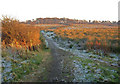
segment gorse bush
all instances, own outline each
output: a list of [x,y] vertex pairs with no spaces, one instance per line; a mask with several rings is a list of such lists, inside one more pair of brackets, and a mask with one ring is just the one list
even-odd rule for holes
[[7,46],[20,48],[22,47],[26,48],[24,49],[31,48],[33,46],[40,45],[41,43],[40,39],[39,41],[40,33],[40,27],[29,25],[21,23],[17,20],[13,19],[14,18],[3,17],[2,22],[2,43],[3,47]]

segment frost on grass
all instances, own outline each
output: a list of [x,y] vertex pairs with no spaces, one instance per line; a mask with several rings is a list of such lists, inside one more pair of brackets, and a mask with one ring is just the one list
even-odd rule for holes
[[74,63],[74,68],[73,72],[74,76],[73,82],[86,82],[99,81],[103,82],[105,81],[109,82],[110,81],[114,82],[119,81],[118,68],[119,67],[118,62],[118,58],[119,54],[111,53],[110,52],[108,56],[105,56],[103,52],[100,49],[98,54],[97,52],[96,54],[96,50],[89,52],[88,51],[86,48],[85,50],[83,46],[79,46],[79,43],[77,43],[73,40],[67,39],[63,39],[59,37],[55,34],[53,33],[55,32],[47,32],[46,31],[45,36],[48,38],[54,41],[55,45],[61,49],[67,51],[68,51],[74,54],[76,56],[71,57],[72,61],[73,65]]

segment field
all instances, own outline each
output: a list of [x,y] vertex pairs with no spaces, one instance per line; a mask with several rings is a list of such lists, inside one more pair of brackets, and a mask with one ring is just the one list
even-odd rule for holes
[[112,26],[100,25],[86,24],[83,24],[79,25],[74,25],[65,27],[61,27],[56,29],[51,30],[52,32],[53,30],[56,35],[57,33],[57,36],[62,38],[65,39],[70,38],[68,39],[75,40],[77,42],[79,42],[81,40],[85,41],[85,44],[88,49],[100,49],[105,51],[106,52],[119,52],[119,43],[120,39],[118,37],[118,27],[116,26]]
[[[58,27],[55,29],[49,29],[45,30],[46,36],[53,40],[58,45],[60,49],[67,51],[68,51],[74,54],[74,56],[70,56],[70,60],[72,61],[73,65],[74,66],[68,66],[73,68],[73,73],[75,77],[73,81],[76,82],[76,81],[83,82],[97,81],[104,82],[112,81],[113,82],[118,82],[119,77],[118,74],[120,73],[119,70],[119,64],[120,64],[118,60],[119,59],[120,51],[119,53],[120,48],[119,44],[120,40],[118,37],[118,28],[117,26],[113,26],[97,24],[71,24],[73,25],[62,27]],[[67,62],[66,66],[68,64]],[[111,72],[114,71],[116,72]]]
[[2,59],[1,58],[2,64],[2,69],[1,73],[2,77],[2,82],[119,82],[119,77],[120,79],[119,72],[120,74],[119,67],[120,63],[117,61],[119,61],[120,51],[119,53],[120,47],[120,40],[118,37],[119,33],[118,32],[118,27],[114,25],[92,24],[84,23],[86,24],[32,24],[28,24],[22,23],[15,19],[6,17],[3,17],[2,22],[2,36],[1,41],[2,47],[1,45],[2,55],[1,53]]

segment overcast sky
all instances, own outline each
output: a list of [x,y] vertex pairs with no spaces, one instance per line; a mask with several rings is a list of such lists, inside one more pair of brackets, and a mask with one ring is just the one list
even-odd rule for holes
[[2,15],[7,15],[15,18],[20,20],[21,21],[30,20],[35,19],[41,17],[45,18],[46,17],[56,17],[60,18],[64,17],[73,19],[77,19],[84,20],[82,19],[89,20],[103,20],[118,21],[118,3],[120,0],[0,0],[0,19]]

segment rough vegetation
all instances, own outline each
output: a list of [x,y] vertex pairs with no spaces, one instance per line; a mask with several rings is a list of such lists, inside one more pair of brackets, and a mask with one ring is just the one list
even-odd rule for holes
[[[93,49],[89,49],[87,48],[89,47],[85,46],[86,40],[82,38],[83,39],[76,40],[76,38],[72,39],[71,40],[72,36],[69,38],[65,38],[65,36],[66,35],[62,34],[62,30],[56,33],[53,32],[58,30],[53,30],[51,31],[46,31],[45,34],[48,38],[53,39],[53,40],[60,49],[70,52],[74,55],[71,56],[71,54],[69,57],[72,64],[72,66],[69,66],[73,68],[72,74],[74,74],[74,76],[72,80],[74,82],[119,82],[119,77],[120,79],[119,72],[119,54],[120,56],[119,52],[117,53],[108,51],[104,51],[104,49],[99,49],[95,48]],[[66,33],[67,33],[69,37],[69,35],[66,29]],[[95,45],[90,46],[93,47],[97,45]],[[72,79],[71,75],[67,75],[70,76]],[[66,68],[69,65],[65,64],[67,65]],[[71,32],[73,32],[72,29]],[[69,29],[68,31],[70,31]],[[64,36],[61,36],[62,35]]]
[[120,40],[118,36],[117,26],[110,23],[108,23],[112,25],[96,24],[88,24],[83,22],[82,24],[60,24],[35,24],[35,22],[30,23],[32,24],[26,24],[22,23],[17,20],[6,17],[3,17],[2,22],[2,47],[1,45],[2,52],[1,57],[2,55],[2,60],[1,58],[2,64],[2,82],[17,82],[15,81],[22,82],[47,82],[45,81],[54,82],[119,82],[120,76],[119,77],[120,71],[119,72],[120,65],[119,61],[120,51],[119,53],[120,47]]
[[119,53],[120,46],[118,45],[120,45],[120,41],[118,37],[118,27],[116,26],[110,26],[100,25],[86,24],[82,25],[84,24],[80,25],[74,25],[66,27],[62,27],[61,29],[61,27],[51,31],[55,31],[53,32],[63,39],[67,39],[67,37],[70,41],[72,40],[76,41],[76,45],[77,43],[80,47],[81,46],[85,45],[87,49],[93,49],[95,50],[100,49],[105,51],[103,52],[110,52]]

